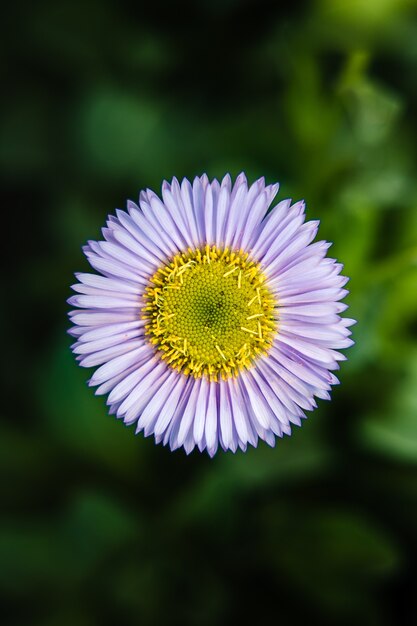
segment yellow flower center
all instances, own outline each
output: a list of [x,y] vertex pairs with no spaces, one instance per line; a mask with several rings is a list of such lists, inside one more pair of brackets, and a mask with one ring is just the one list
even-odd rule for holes
[[190,249],[177,255],[156,271],[145,291],[145,304],[142,310],[143,318],[147,320],[146,333],[148,339],[161,353],[162,358],[173,368],[196,378],[203,376],[214,382],[237,375],[241,369],[250,367],[255,359],[268,351],[276,330],[276,320],[274,315],[275,301],[266,284],[266,278],[259,266],[247,253],[208,245],[204,248]]

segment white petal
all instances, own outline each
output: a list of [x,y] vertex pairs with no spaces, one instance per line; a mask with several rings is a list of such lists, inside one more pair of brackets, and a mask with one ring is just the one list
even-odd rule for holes
[[167,399],[159,413],[157,420],[154,427],[154,433],[156,437],[162,436],[168,427],[175,413],[185,387],[186,377],[182,375],[178,375],[178,379],[174,388]]
[[220,431],[225,451],[226,450],[232,447],[233,443],[232,414],[228,390],[228,387],[225,381],[221,381],[218,385],[219,397],[219,407],[220,427]]
[[134,301],[120,297],[89,295],[77,295],[68,299],[68,303],[73,306],[90,309],[90,308],[103,309],[120,309],[122,308],[139,309],[144,305],[138,298]]
[[189,181],[184,178],[181,184],[181,196],[183,203],[184,209],[187,215],[193,242],[195,247],[199,245],[201,241],[198,228],[197,217],[193,205],[193,192],[192,187]]
[[205,435],[208,452],[211,456],[215,454],[218,446],[218,412],[216,383],[209,383],[209,394],[207,408],[205,428]]
[[112,279],[94,274],[84,273],[76,273],[75,276],[82,284],[107,291],[124,292],[129,293],[133,295],[137,295],[138,291],[136,283],[129,281]]
[[143,327],[146,323],[146,320],[134,320],[136,321],[112,324],[101,326],[92,330],[87,330],[82,327],[76,329],[82,332],[82,336],[79,337],[79,341],[84,342],[88,342],[130,331],[130,330],[137,329],[143,333]]
[[228,381],[228,387],[233,420],[239,440],[245,445],[249,442],[254,446],[256,446],[256,438],[251,427],[250,422],[246,414],[246,410],[243,404],[239,388],[234,378]]
[[212,186],[208,185],[205,192],[204,219],[204,224],[205,242],[210,245],[212,245],[214,241],[215,232],[214,231],[214,220],[213,195]]
[[199,392],[200,390],[199,385],[195,384],[194,380],[187,405],[184,410],[183,416],[181,420],[180,426],[177,438],[177,445],[179,446],[183,445],[186,438],[190,430],[192,422],[201,409],[204,413],[204,407],[197,407],[197,401],[199,397]]
[[143,351],[149,351],[149,347],[142,342],[141,346],[124,354],[123,354],[112,359],[97,369],[90,380],[90,385],[94,385],[102,383],[106,381],[113,376],[115,376],[125,370],[138,361],[138,357],[142,354]]
[[133,351],[145,349],[149,350],[148,346],[147,346],[142,338],[138,338],[130,341],[119,343],[120,344],[96,352],[80,359],[79,364],[83,367],[94,367],[105,363],[118,357],[122,358]]
[[193,428],[193,434],[196,444],[198,445],[203,441],[207,407],[208,393],[208,381],[204,378],[195,381],[196,389],[196,393],[198,393],[198,397],[197,404],[195,408],[195,414]]
[[126,322],[137,322],[137,313],[122,311],[109,311],[105,312],[87,311],[81,311],[76,310],[70,312],[69,315],[72,323],[82,326],[90,327]]
[[139,329],[134,329],[127,332],[116,334],[103,338],[88,342],[80,342],[76,345],[72,347],[74,354],[89,354],[103,350],[110,347],[119,345],[140,335],[142,331]]
[[108,403],[111,404],[122,401],[135,387],[139,382],[144,379],[147,375],[155,366],[153,359],[147,359],[146,361],[136,367],[133,372],[123,378],[112,390],[108,398]]
[[194,241],[188,221],[187,217],[183,208],[181,200],[180,199],[181,204],[179,204],[178,200],[174,199],[170,186],[165,180],[162,186],[162,194],[164,203],[170,213],[178,228],[179,228],[184,239],[187,247],[194,247]]
[[118,261],[100,257],[96,255],[89,256],[89,262],[92,267],[106,276],[111,276],[113,277],[124,278],[140,284],[146,285],[147,281],[140,277],[135,270]]
[[136,432],[143,430],[146,437],[153,432],[154,426],[163,407],[170,401],[170,397],[179,382],[180,376],[176,371],[172,370],[160,389],[158,393],[152,396],[139,418]]
[[216,222],[216,226],[215,241],[217,246],[222,247],[225,245],[225,225],[227,217],[227,212],[229,208],[230,197],[230,193],[229,189],[227,185],[221,187],[218,203],[217,205]]
[[233,241],[235,233],[237,229],[241,206],[243,205],[248,191],[246,181],[246,179],[240,182],[236,181],[231,197],[228,211],[225,219],[224,236],[224,241],[226,246],[233,247]]

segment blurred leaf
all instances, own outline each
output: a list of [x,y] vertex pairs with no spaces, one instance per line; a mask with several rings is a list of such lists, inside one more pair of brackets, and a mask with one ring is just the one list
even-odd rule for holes
[[378,144],[386,140],[394,125],[402,109],[402,104],[399,96],[374,83],[367,77],[366,73],[369,62],[369,54],[362,51],[355,51],[350,56],[340,81],[339,90],[340,98],[346,109],[352,129],[358,142],[368,145]]
[[45,412],[46,426],[55,439],[65,446],[88,458],[93,458],[119,472],[125,473],[139,468],[137,464],[144,461],[145,456],[141,451],[143,439],[135,436],[131,429],[126,428],[122,423],[118,423],[114,416],[109,416],[103,400],[94,396],[94,390],[86,386],[87,371],[78,367],[68,347],[69,340],[63,337],[52,354],[48,366],[44,369],[40,389],[40,399]]
[[65,542],[77,556],[77,565],[80,571],[85,571],[87,567],[91,567],[137,534],[140,536],[137,517],[135,520],[110,496],[92,491],[79,492],[70,505],[68,513],[63,523],[62,532]]
[[50,165],[50,135],[48,125],[48,115],[43,97],[36,92],[28,103],[24,98],[19,98],[14,102],[8,101],[8,109],[2,113],[0,124],[0,169],[13,179],[28,175],[36,175]]
[[320,414],[310,418],[313,423],[305,424],[302,432],[295,427],[292,437],[278,440],[275,449],[260,441],[256,449],[251,448],[245,453],[239,450],[235,455],[220,452],[218,456],[203,474],[199,475],[187,493],[174,504],[179,518],[187,521],[200,519],[207,520],[224,519],[225,510],[230,511],[233,507],[235,502],[248,493],[273,485],[278,489],[296,483],[306,477],[310,479],[324,471],[332,459],[331,452],[320,436]]
[[[400,563],[400,558],[396,547],[388,536],[369,520],[348,510],[304,510],[288,512],[282,511],[274,513],[269,509],[266,524],[265,548],[275,565],[276,570],[288,579],[302,597],[310,603],[321,609],[326,616],[343,616],[342,624],[360,618],[366,621],[375,616],[369,594],[385,579],[395,573]],[[276,525],[270,521],[276,519]]]
[[79,494],[69,506],[65,517],[56,516],[52,519],[33,518],[28,522],[21,521],[17,523],[12,520],[4,520],[0,529],[0,558],[4,566],[0,571],[0,584],[15,593],[22,588],[30,589],[33,584],[38,590],[49,586],[53,589],[60,590],[89,578],[94,570],[98,566],[119,547],[127,543],[136,532],[135,524],[126,512],[110,498],[94,493],[83,493]]
[[155,144],[160,146],[160,137],[158,127],[160,123],[160,114],[158,105],[145,97],[134,97],[130,94],[108,89],[91,93],[84,103],[79,122],[80,126],[80,139],[84,151],[93,168],[113,178],[120,176],[137,175],[141,170],[145,173],[151,168],[156,157]]
[[361,425],[360,433],[361,439],[365,445],[382,453],[404,462],[417,463],[417,396],[416,392],[417,386],[417,352],[414,347],[403,364],[404,374],[403,379],[390,405],[379,415],[372,414],[364,419]]
[[399,13],[408,8],[412,8],[415,0],[365,0],[351,0],[347,3],[342,0],[320,0],[324,16],[335,18],[342,24],[347,22],[363,28],[385,25]]

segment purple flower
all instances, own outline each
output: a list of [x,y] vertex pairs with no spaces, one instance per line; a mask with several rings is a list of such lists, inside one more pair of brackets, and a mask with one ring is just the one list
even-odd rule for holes
[[98,274],[76,274],[78,281],[72,288],[78,293],[68,301],[76,309],[69,313],[73,326],[69,332],[77,339],[72,348],[81,367],[97,367],[88,384],[97,387],[96,394],[107,394],[111,413],[147,436],[153,434],[157,443],[169,444],[172,450],[183,446],[188,454],[196,446],[213,456],[220,445],[225,450],[246,449],[248,444],[256,446],[259,438],[274,446],[276,436],[290,435],[292,424],[300,425],[306,413],[316,407],[315,398],[330,399],[329,391],[338,381],[333,372],[346,357],[336,350],[352,346],[349,328],[355,321],[339,316],[348,306],[340,302],[348,292],[343,288],[348,279],[340,275],[342,265],[325,256],[330,245],[324,241],[312,243],[318,229],[318,221],[305,222],[304,202],[281,201],[268,212],[280,185],[266,185],[263,177],[249,187],[244,173],[239,175],[233,185],[229,174],[220,183],[204,175],[191,183],[186,179],[162,184],[162,200],[152,191],[141,192],[138,206],[129,200],[126,212],[117,210],[103,230],[104,241],[90,241],[83,251]]

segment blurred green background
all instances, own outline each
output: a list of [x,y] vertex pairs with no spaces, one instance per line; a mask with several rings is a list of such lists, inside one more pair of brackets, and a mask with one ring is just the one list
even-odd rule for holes
[[[0,426],[1,503],[4,511],[0,524],[0,580],[7,625],[78,626],[117,624],[213,624],[241,620],[282,624],[414,624],[417,617],[417,568],[413,552],[417,523],[417,3],[411,0],[322,0],[281,4],[262,1],[217,0],[167,4],[87,0],[45,1],[9,4],[3,15],[0,156],[4,217],[11,216],[11,226],[3,226],[2,242],[11,248],[4,267],[14,275],[4,294],[3,409],[9,419]],[[90,373],[77,367],[70,352],[66,313],[73,272],[88,269],[80,247],[88,238],[98,238],[107,215],[147,186],[159,190],[163,177],[237,174],[243,169],[252,180],[261,175],[281,183],[280,197],[306,198],[309,219],[322,219],[320,237],[335,241],[330,253],[342,261],[350,278],[349,314],[360,321],[354,328],[355,347],[350,349],[331,403],[323,402],[306,423],[271,449],[264,444],[243,454],[220,453],[212,460],[201,454],[170,453],[107,415],[104,399],[95,397],[85,383]]]

